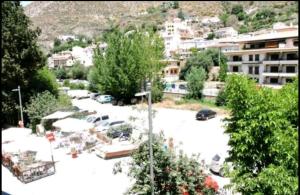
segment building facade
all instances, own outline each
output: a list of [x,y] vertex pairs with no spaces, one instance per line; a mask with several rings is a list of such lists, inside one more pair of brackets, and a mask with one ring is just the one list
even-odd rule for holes
[[223,53],[228,57],[228,74],[236,73],[239,74],[246,74],[257,81],[259,84],[266,85],[282,85],[286,83],[291,82],[293,78],[298,76],[298,30],[291,28],[290,29],[280,30],[276,29],[269,33],[256,35],[239,39],[236,41],[240,48],[236,51],[228,51]]

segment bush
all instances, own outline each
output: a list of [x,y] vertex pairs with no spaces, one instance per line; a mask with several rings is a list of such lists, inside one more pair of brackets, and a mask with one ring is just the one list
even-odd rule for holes
[[44,68],[37,71],[36,75],[33,76],[32,85],[32,89],[39,93],[44,91],[48,91],[53,94],[53,95],[58,96],[58,84],[57,84],[55,76],[48,68],[44,67]]
[[204,83],[206,78],[206,74],[205,70],[201,67],[200,68],[192,67],[190,72],[186,77],[188,93],[189,93],[188,96],[195,99],[201,99],[202,95],[202,90],[204,86]]
[[82,79],[86,80],[87,78],[87,72],[88,70],[78,61],[76,61],[73,65],[71,69],[70,70],[71,74],[73,79]]
[[206,39],[208,40],[212,40],[216,37],[215,33],[209,33]]
[[151,95],[152,95],[151,99],[153,103],[162,101],[163,97],[164,84],[160,81],[156,81],[155,83],[154,81],[154,84],[151,89]]
[[[153,168],[154,176],[154,194],[210,194],[212,195],[217,193],[219,185],[204,173],[204,165],[199,163],[199,156],[193,155],[189,157],[181,151],[177,155],[174,150],[174,147],[170,145],[166,147],[166,143],[164,143],[164,138],[162,134],[160,135],[153,135],[153,156],[154,164]],[[129,163],[129,176],[135,181],[126,194],[151,194],[151,186],[149,173],[150,165],[148,158],[149,152],[149,143],[146,141],[140,145],[138,149],[132,154],[132,162]],[[119,162],[119,164],[115,164],[114,173],[118,172],[122,172],[122,169]]]
[[67,79],[63,81],[63,86],[68,87],[70,87],[70,81],[71,80]]
[[226,95],[224,90],[220,90],[217,97],[216,98],[215,104],[218,106],[225,106],[226,104]]

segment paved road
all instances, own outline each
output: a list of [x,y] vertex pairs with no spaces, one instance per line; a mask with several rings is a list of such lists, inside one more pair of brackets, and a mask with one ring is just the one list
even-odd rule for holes
[[[76,195],[87,194],[92,195],[101,194],[122,195],[131,184],[130,178],[124,173],[116,175],[112,174],[113,165],[120,160],[120,159],[104,160],[98,157],[94,154],[82,154],[76,159],[72,159],[70,155],[66,155],[64,149],[53,150],[55,161],[59,161],[56,165],[56,174],[27,184],[22,183],[8,171],[8,169],[2,166],[1,175],[2,173],[2,190],[10,194],[17,195],[32,195],[69,194]],[[167,138],[172,136],[176,145],[182,142],[179,148],[183,149],[185,153],[189,154],[196,153],[200,153],[200,157],[209,162],[214,154],[218,152],[226,155],[228,136],[223,134],[222,120],[221,116],[205,121],[199,121],[195,120],[195,116],[196,112],[184,110],[164,109],[157,109],[153,123],[155,134],[162,130]],[[85,99],[81,100],[73,100],[73,104],[84,109],[95,110],[108,115],[113,119],[117,119],[128,120],[130,116],[137,116],[144,119],[144,127],[148,127],[147,111],[138,112],[131,107],[127,106],[122,107],[114,106],[107,104],[101,104],[90,99]],[[229,179],[213,176],[217,181],[220,186],[229,183]],[[123,161],[129,160],[130,157],[121,159]],[[47,142],[44,137],[36,139],[42,139]]]

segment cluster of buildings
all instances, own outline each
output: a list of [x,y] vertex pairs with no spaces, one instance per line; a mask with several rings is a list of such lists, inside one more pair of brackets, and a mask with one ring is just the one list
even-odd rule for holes
[[[272,29],[266,29],[259,31],[246,34],[239,34],[233,27],[220,28],[213,32],[218,39],[207,40],[205,34],[201,37],[196,37],[197,33],[192,29],[192,22],[188,20],[182,21],[176,17],[172,22],[166,21],[164,29],[159,33],[164,40],[165,46],[165,61],[167,65],[163,71],[166,81],[175,81],[179,79],[179,73],[181,69],[185,64],[186,60],[192,53],[192,48],[198,51],[210,48],[216,48],[228,58],[228,74],[236,73],[249,75],[261,85],[282,85],[293,80],[291,78],[298,76],[298,26],[288,26],[282,23],[278,23],[274,24]],[[209,23],[209,19],[205,22]]]
[[[165,68],[161,71],[167,82],[179,81],[179,72],[185,65],[187,58],[191,56],[193,50],[199,51],[214,47],[227,56],[228,60],[228,74],[236,73],[249,75],[259,83],[264,85],[273,84],[282,85],[290,81],[298,75],[298,26],[288,25],[281,23],[274,24],[272,29],[266,29],[246,34],[240,34],[232,27],[218,28],[213,31],[216,38],[209,40],[207,38],[208,34],[212,33],[211,26],[219,26],[220,20],[216,17],[207,17],[200,20],[195,16],[183,21],[179,18],[175,18],[164,23],[164,27],[159,33],[164,40],[165,48],[165,59],[161,61],[166,64]],[[69,67],[73,65],[76,60],[85,66],[88,67],[93,65],[93,51],[97,46],[92,44],[90,47],[82,48],[77,46],[72,48],[72,51],[67,51],[55,54],[48,59],[49,68],[62,67]],[[103,43],[98,46],[103,51],[107,48],[107,43]],[[76,38],[71,36],[59,37],[64,40]],[[201,26],[200,30],[195,28],[195,24]]]
[[[66,68],[70,67],[77,61],[78,61],[86,67],[92,66],[93,64],[93,55],[94,49],[98,46],[94,45],[92,45],[85,48],[84,48],[77,46],[73,47],[71,51],[64,51],[57,54],[53,54],[52,56],[48,58],[48,64],[49,68],[60,68],[64,67]],[[103,43],[98,45],[99,49],[104,51],[107,47],[107,43]]]

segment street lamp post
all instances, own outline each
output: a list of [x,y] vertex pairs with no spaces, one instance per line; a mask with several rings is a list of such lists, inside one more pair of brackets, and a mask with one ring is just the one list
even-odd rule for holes
[[148,95],[148,112],[149,130],[149,142],[150,162],[150,172],[151,190],[151,194],[154,195],[154,179],[153,162],[153,158],[152,137],[153,139],[152,132],[152,110],[151,93],[151,82],[148,82],[147,85],[147,92],[143,92],[135,94],[135,96],[139,96]]
[[21,120],[24,125],[23,114],[22,105],[21,94],[21,90],[19,85],[17,89],[13,89],[12,91],[18,91],[19,97],[20,110],[21,114]]
[[149,139],[150,157],[150,171],[151,183],[151,187],[152,195],[154,195],[154,180],[153,163],[153,156],[152,139],[152,110],[151,93],[151,82],[149,82],[148,84],[147,82],[148,94],[148,108],[149,126]]

